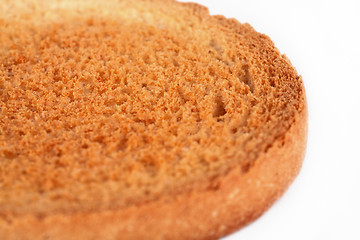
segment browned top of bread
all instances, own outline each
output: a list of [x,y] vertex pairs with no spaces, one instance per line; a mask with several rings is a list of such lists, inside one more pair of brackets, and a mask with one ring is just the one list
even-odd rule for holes
[[251,168],[261,154],[265,153],[275,140],[282,139],[296,119],[297,113],[304,109],[304,92],[301,79],[289,62],[275,47],[268,37],[253,30],[251,26],[219,16],[209,16],[206,7],[163,0],[143,1],[69,1],[19,1],[4,0],[0,12],[0,214],[24,215],[31,214],[42,216],[58,213],[91,212],[126,207],[153,201],[164,195],[176,196],[185,192],[216,188],[217,181],[235,166],[240,165],[244,175]]

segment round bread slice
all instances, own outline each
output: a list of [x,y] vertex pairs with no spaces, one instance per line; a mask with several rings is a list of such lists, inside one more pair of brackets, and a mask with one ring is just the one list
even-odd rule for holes
[[17,240],[49,239],[53,240],[122,239],[216,239],[236,230],[260,216],[287,188],[299,171],[304,156],[307,128],[307,114],[304,87],[301,79],[287,58],[276,49],[270,38],[253,30],[252,26],[219,16],[210,16],[206,8],[196,4],[162,0],[133,1],[129,0],[56,0],[46,1],[4,0],[0,8],[0,239]]

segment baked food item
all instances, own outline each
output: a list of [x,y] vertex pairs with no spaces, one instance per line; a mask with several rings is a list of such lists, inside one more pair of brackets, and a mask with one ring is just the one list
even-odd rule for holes
[[304,154],[306,134],[306,111],[305,94],[301,78],[284,55],[280,54],[268,37],[253,30],[249,25],[219,16],[209,16],[207,8],[194,4],[162,0],[142,1],[59,0],[23,1],[5,1],[0,11],[0,92],[0,239],[214,239],[227,234],[257,218],[283,193],[299,171]]

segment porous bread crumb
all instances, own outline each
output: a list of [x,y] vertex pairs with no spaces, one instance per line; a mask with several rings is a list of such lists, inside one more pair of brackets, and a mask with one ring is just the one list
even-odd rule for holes
[[34,1],[34,6],[23,1],[16,1],[15,5],[7,1],[0,22],[0,213],[5,211],[17,215],[32,213],[43,215],[59,212],[99,211],[152,201],[161,195],[170,195],[208,187],[235,165],[242,165],[244,175],[257,158],[258,154],[267,150],[275,139],[282,137],[294,120],[295,113],[304,105],[301,79],[265,35],[258,34],[248,25],[233,25],[222,17],[199,16],[203,8],[198,9],[191,14],[178,14],[179,11],[191,11],[182,4],[156,4],[152,1],[126,2],[109,1],[97,8],[100,1],[81,2],[77,1]]

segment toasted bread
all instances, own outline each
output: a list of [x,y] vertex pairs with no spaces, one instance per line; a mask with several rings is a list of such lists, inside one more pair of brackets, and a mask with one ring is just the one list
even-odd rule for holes
[[4,0],[0,9],[0,218],[0,239],[49,239],[53,240],[112,239],[216,239],[240,228],[258,217],[280,197],[299,172],[304,155],[307,129],[307,112],[304,87],[301,78],[287,58],[278,51],[269,37],[254,30],[250,25],[220,16],[210,16],[206,8],[196,4],[162,0],[139,1],[61,0],[44,1]]

